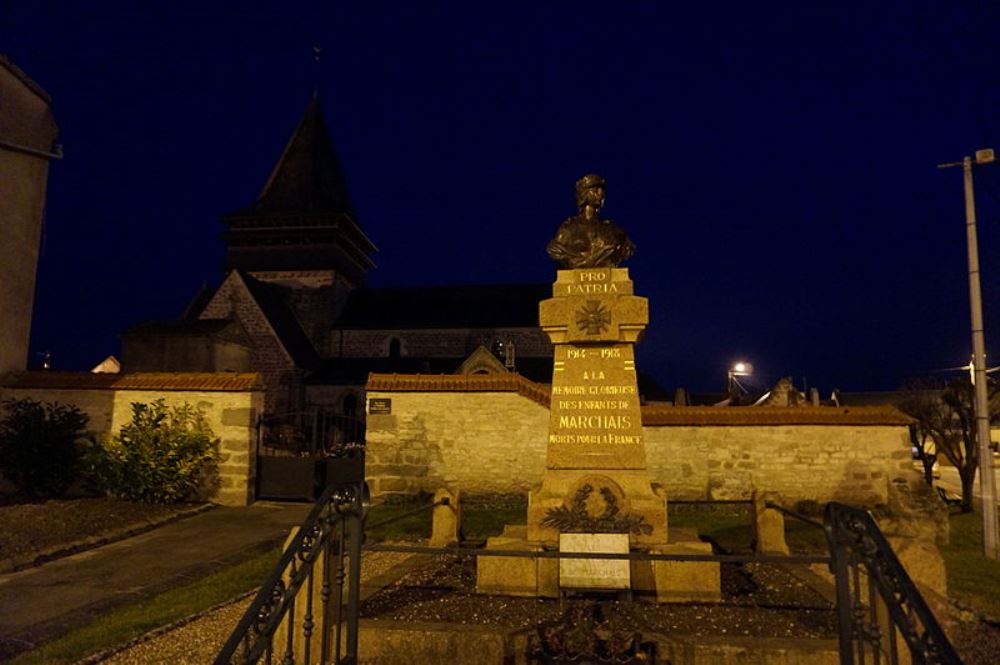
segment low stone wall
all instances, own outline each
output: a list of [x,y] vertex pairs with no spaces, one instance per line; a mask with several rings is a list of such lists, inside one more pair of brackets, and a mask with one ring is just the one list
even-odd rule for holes
[[[906,417],[894,409],[882,407],[662,407],[642,410],[648,466],[654,481],[663,485],[669,497],[689,499],[749,498],[753,489],[776,492],[784,502],[837,500],[868,505],[887,502],[889,479],[912,473]],[[461,491],[466,497],[483,494],[524,494],[540,484],[545,465],[549,410],[543,388],[514,375],[484,377],[428,376],[412,377],[373,375],[368,384],[368,399],[391,400],[391,413],[368,415],[366,474],[374,495],[430,493],[442,487]]]
[[75,405],[90,417],[89,429],[100,436],[113,434],[130,421],[133,403],[149,403],[162,398],[168,406],[188,403],[202,410],[213,432],[220,439],[219,488],[213,495],[205,498],[222,505],[246,505],[253,501],[256,461],[254,450],[257,416],[263,407],[263,391],[258,374],[210,373],[141,373],[121,375],[107,375],[83,373],[29,372],[12,377],[0,390],[0,397],[16,399],[28,398],[43,402],[56,402]]

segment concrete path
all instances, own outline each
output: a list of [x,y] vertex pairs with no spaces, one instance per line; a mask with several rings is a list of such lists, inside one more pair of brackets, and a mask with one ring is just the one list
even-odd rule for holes
[[145,598],[196,579],[215,569],[241,561],[282,541],[291,527],[300,524],[313,505],[260,503],[246,508],[217,507],[207,512],[119,542],[48,563],[40,567],[0,576],[0,661],[87,623],[110,608]]

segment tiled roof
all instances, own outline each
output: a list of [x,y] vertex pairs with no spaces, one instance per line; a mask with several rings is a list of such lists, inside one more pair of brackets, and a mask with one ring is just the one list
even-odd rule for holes
[[313,95],[304,114],[256,201],[236,215],[251,215],[265,213],[306,213],[329,212],[344,213],[353,218],[354,212],[344,175],[335,152],[331,136],[324,119],[318,97]]
[[256,373],[205,373],[185,372],[181,373],[145,372],[117,374],[78,372],[35,371],[17,374],[5,383],[5,387],[17,389],[96,389],[186,391],[247,391],[264,389],[260,375]]
[[426,375],[374,374],[369,375],[366,391],[422,392],[516,392],[548,408],[550,399],[549,390],[546,386],[528,380],[516,373],[477,374]]
[[714,425],[751,426],[781,425],[909,425],[912,419],[893,407],[827,407],[823,406],[775,407],[708,407],[694,406],[690,407],[644,407],[643,412],[643,424],[653,426],[685,425],[691,426]]
[[[909,425],[912,419],[893,407],[819,407],[804,406],[800,407],[642,407],[643,424],[649,426],[757,426],[780,425]],[[370,374],[367,386],[367,391],[406,392],[517,392],[548,408],[550,401],[550,392],[547,386],[532,382],[519,375],[508,373],[477,375],[420,375]]]
[[402,329],[469,328],[538,327],[538,302],[551,297],[552,287],[548,284],[502,284],[496,285],[442,286],[395,288],[364,288],[353,291],[348,298],[342,313],[334,327],[345,329],[376,329],[381,330]]

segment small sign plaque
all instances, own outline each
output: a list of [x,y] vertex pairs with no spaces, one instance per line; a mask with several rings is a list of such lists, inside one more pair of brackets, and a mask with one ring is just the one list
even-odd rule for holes
[[[563,588],[610,590],[630,588],[630,562],[626,560],[594,559],[574,559],[560,559],[559,585]],[[575,534],[561,533],[559,539],[561,552],[581,552],[629,554],[629,534]]]
[[391,410],[392,402],[391,398],[370,398],[368,401],[368,412],[370,415],[383,414],[391,414]]

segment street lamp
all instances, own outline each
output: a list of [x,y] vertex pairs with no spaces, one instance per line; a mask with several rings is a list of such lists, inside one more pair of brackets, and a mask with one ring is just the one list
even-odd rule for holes
[[941,164],[937,168],[961,166],[963,170],[966,217],[966,227],[973,355],[975,403],[977,441],[981,490],[983,505],[983,521],[984,553],[988,558],[999,559],[996,486],[990,444],[990,432],[987,396],[985,354],[980,276],[972,170],[973,164],[982,165],[996,161],[993,149],[977,150],[974,157],[965,156],[961,162]]
[[727,376],[727,392],[730,397],[734,397],[747,392],[739,382],[737,377],[749,376],[753,374],[753,365],[744,361],[739,361],[734,363],[728,371]]

